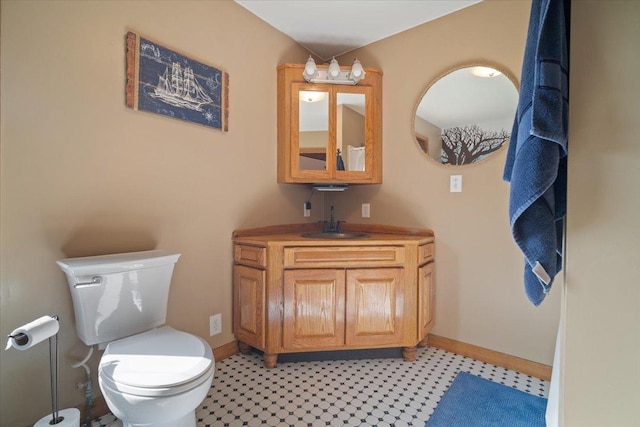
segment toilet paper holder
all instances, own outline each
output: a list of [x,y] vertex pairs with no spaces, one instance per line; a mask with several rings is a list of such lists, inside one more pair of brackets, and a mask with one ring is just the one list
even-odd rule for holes
[[9,334],[7,338],[13,339],[18,345],[23,346],[27,344],[29,340],[28,336],[21,332],[14,335]]
[[[58,424],[64,420],[64,417],[59,416],[58,382],[58,372],[59,368],[58,357],[58,332],[48,338],[49,346],[50,383],[51,391],[51,396],[52,418],[48,425],[54,425]],[[8,338],[13,339],[17,344],[22,346],[27,344],[29,341],[29,336],[24,333],[20,332],[14,335],[8,335]],[[50,315],[50,317],[59,322],[59,317],[56,315]]]
[[[64,417],[59,416],[58,382],[58,372],[59,368],[58,357],[58,332],[48,339],[49,343],[49,353],[50,375],[52,418],[49,424],[54,425],[63,421]],[[52,318],[59,322],[59,317],[56,315],[51,315]]]

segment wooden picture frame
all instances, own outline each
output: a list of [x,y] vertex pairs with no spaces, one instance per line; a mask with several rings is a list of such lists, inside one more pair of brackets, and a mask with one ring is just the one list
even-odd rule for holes
[[131,109],[155,113],[211,127],[224,132],[228,132],[229,101],[229,76],[227,72],[213,66],[204,64],[152,41],[132,32],[128,32],[126,38],[126,106]]

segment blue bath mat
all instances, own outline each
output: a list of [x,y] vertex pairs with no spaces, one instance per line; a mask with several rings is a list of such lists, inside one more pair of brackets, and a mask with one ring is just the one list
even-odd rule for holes
[[461,371],[455,378],[451,385],[438,404],[434,412],[425,425],[428,427],[545,427],[545,414],[547,399],[532,395]]

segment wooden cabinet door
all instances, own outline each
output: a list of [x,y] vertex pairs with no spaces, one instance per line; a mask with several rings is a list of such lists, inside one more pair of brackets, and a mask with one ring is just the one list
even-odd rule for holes
[[435,292],[434,291],[434,263],[432,262],[423,266],[418,269],[418,334],[419,332],[418,340],[422,340],[429,332],[433,325],[434,315]]
[[[304,64],[284,64],[278,67],[278,167],[277,172],[278,182],[299,183],[361,183],[376,184],[382,182],[382,72],[367,67],[365,78],[355,86],[329,84],[320,82],[308,83],[303,77]],[[337,149],[341,151],[342,166],[337,159]],[[327,66],[319,65],[319,69]]]
[[304,269],[300,270],[288,270],[284,272],[284,304],[283,345],[284,349],[298,349],[312,351],[332,347],[339,347],[344,345],[344,317],[345,285],[344,270]]
[[403,341],[403,323],[404,291],[403,268],[380,268],[378,269],[361,269],[347,270],[346,339],[346,344],[371,348],[393,344],[402,345]]
[[234,333],[237,339],[242,342],[260,349],[265,349],[265,271],[259,269],[236,265],[234,269]]

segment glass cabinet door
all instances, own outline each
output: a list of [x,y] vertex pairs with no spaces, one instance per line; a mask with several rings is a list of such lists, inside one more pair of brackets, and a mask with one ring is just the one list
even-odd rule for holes
[[367,165],[367,145],[371,143],[371,136],[367,135],[367,87],[347,87],[335,85],[322,85],[294,84],[292,95],[292,154],[293,168],[299,177],[328,177],[336,180],[365,175],[371,164]]
[[382,72],[369,68],[366,77],[355,86],[325,83],[309,83],[302,78],[303,64],[284,64],[278,68],[278,182],[286,183],[333,184],[376,184],[382,182],[382,139],[381,106]]
[[313,179],[330,179],[333,163],[331,157],[330,113],[331,91],[318,85],[294,83],[291,92],[291,104],[292,108],[291,121],[291,159],[292,175],[295,177]]
[[367,168],[366,161],[366,144],[367,140],[366,129],[366,95],[363,93],[352,93],[338,92],[336,102],[337,102],[336,115],[336,154],[341,156],[343,167],[336,167],[337,171],[361,172],[365,172]]
[[300,89],[298,93],[298,158],[300,170],[327,170],[327,162],[329,143],[329,92],[320,90],[304,90]]

